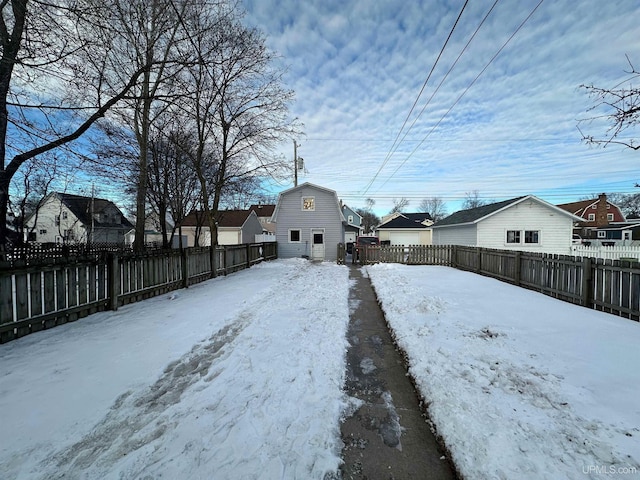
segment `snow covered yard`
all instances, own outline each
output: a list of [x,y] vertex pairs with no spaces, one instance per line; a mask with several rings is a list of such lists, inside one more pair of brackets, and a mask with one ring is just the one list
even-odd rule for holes
[[411,266],[380,264],[367,268],[386,316],[400,345],[408,356],[410,371],[429,406],[429,411],[459,470],[468,479],[534,479],[639,478],[640,471],[640,324],[608,314],[579,307],[492,279],[446,267]]
[[347,267],[326,263],[318,265],[299,259],[263,263],[246,270],[113,311],[105,312],[0,346],[0,478],[5,479],[179,479],[323,478],[326,472],[336,472],[340,462],[340,417],[348,403],[341,389],[344,385],[349,282]]

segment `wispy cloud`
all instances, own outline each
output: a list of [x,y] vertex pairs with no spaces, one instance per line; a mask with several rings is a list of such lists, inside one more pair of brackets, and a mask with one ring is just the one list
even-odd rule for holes
[[640,4],[634,0],[545,1],[467,92],[464,92],[537,4],[538,0],[501,0],[420,117],[415,119],[490,7],[490,2],[470,2],[407,125],[415,124],[393,154],[388,153],[464,2],[358,0],[341,2],[320,0],[305,1],[245,0],[248,22],[264,30],[270,47],[281,54],[289,69],[285,81],[298,95],[292,111],[305,125],[306,137],[299,140],[308,171],[300,179],[332,188],[349,204],[363,207],[365,197],[373,197],[380,212],[390,209],[393,197],[409,197],[416,208],[421,198],[437,194],[449,201],[451,211],[467,191],[478,190],[484,197],[500,199],[534,192],[552,202],[565,202],[599,191],[631,192],[639,178],[637,153],[617,147],[594,149],[581,143],[576,124],[592,103],[580,84],[613,85],[626,77],[626,54],[640,66]]

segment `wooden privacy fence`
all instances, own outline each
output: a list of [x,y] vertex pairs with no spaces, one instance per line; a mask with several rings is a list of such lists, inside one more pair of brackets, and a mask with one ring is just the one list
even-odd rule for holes
[[546,294],[565,301],[629,318],[636,321],[640,321],[640,263],[633,261],[569,256],[461,246],[368,246],[360,249],[357,255],[353,254],[353,262],[363,264],[382,262],[427,265],[444,265],[481,274]]
[[[213,255],[209,247],[179,250],[157,251],[140,254],[121,254],[111,253],[102,258],[77,261],[64,261],[56,260],[47,265],[33,265],[0,269],[0,344],[30,333],[72,321],[98,311],[109,309],[115,310],[120,306],[188,286],[218,275],[228,274],[277,257],[277,243],[269,242],[261,244],[233,245],[218,247]],[[212,257],[217,268],[211,269]]]

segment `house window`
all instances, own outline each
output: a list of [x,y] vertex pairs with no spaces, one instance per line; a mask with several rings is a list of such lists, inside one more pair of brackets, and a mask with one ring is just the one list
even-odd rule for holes
[[589,213],[588,216],[588,221],[595,221],[595,214],[593,213]]
[[506,242],[509,244],[519,244],[520,240],[521,232],[517,230],[509,230],[507,231],[507,235]]
[[301,230],[297,229],[290,229],[289,232],[289,243],[300,243],[301,241]]
[[38,233],[41,235],[43,235],[47,233],[47,230],[45,229],[40,229]]
[[598,205],[594,204],[590,207],[595,210],[597,207],[597,206]]
[[538,244],[539,242],[539,231],[537,230],[526,230],[524,234],[524,240],[525,244]]
[[68,217],[68,212],[64,211],[63,213],[62,211],[62,219],[67,219]]
[[614,215],[612,213],[608,213],[607,216],[607,220],[609,221],[613,221],[614,219]]
[[353,215],[349,215],[348,218],[348,222],[349,224],[353,224],[354,219]]
[[309,211],[315,211],[315,197],[302,197],[302,210]]
[[606,231],[598,231],[597,234],[597,238],[601,239],[606,238],[607,238]]
[[55,221],[55,225],[60,225],[60,215],[56,215],[54,221]]
[[74,231],[70,229],[63,231],[63,235],[65,240],[74,240],[75,238]]

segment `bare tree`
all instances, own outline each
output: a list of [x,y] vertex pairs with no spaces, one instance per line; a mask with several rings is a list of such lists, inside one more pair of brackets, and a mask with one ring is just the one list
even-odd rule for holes
[[439,221],[447,215],[447,210],[445,202],[439,197],[429,197],[424,199],[420,204],[419,208],[421,212],[428,213],[431,217],[434,222]]
[[393,206],[389,213],[402,213],[406,208],[409,204],[410,202],[407,198],[403,197],[400,199],[393,199]]
[[[622,145],[635,150],[640,150],[640,143],[637,138],[638,133],[637,128],[640,122],[640,88],[637,83],[633,85],[633,81],[639,82],[640,71],[636,70],[627,55],[627,60],[630,70],[626,71],[631,77],[611,88],[597,87],[593,85],[580,85],[594,101],[594,105],[588,110],[592,115],[588,118],[578,121],[578,128],[584,141],[589,144],[606,146],[610,144]],[[602,137],[585,134],[580,127],[581,124],[599,122],[604,120],[609,125]],[[621,135],[631,134],[631,138],[626,138]]]
[[[18,171],[14,178],[14,193],[8,207],[14,218],[14,228],[16,232],[19,244],[28,239],[32,236],[36,228],[39,211],[52,183],[57,176],[57,161],[41,162],[39,158],[34,158],[24,163],[23,168]],[[27,217],[35,216],[33,224],[30,228],[26,223]]]
[[[86,60],[104,66],[106,73],[104,79],[105,83],[118,85],[133,72],[145,65],[151,66],[141,74],[140,80],[114,112],[117,120],[131,129],[137,144],[136,175],[136,223],[134,248],[140,250],[144,248],[144,228],[145,224],[150,144],[153,124],[175,96],[173,81],[182,67],[183,57],[181,43],[186,41],[187,35],[180,20],[187,10],[195,7],[196,0],[86,0],[92,2],[98,15],[93,17],[93,22],[97,24],[108,22],[113,38],[101,57],[92,56]],[[102,18],[106,10],[111,15]]]
[[[149,62],[142,62],[107,88],[102,64],[95,52],[104,51],[105,40],[111,45],[112,36],[104,31],[104,24],[95,24],[88,19],[88,6],[84,0],[52,0],[45,2],[34,0],[6,0],[0,4],[0,46],[2,53],[0,64],[0,250],[6,246],[6,223],[11,181],[27,161],[51,151],[68,145],[82,136],[138,83],[140,77],[151,69]],[[94,90],[77,90],[74,95],[63,95],[64,85],[74,86],[78,77],[91,78]],[[99,59],[92,63],[80,62],[79,57]]]
[[478,190],[473,190],[473,191],[465,193],[465,198],[462,205],[462,209],[465,210],[479,207],[487,204],[489,202],[481,198]]
[[191,53],[199,58],[185,69],[182,76],[184,83],[192,88],[191,93],[180,102],[180,110],[194,135],[196,146],[193,158],[193,167],[200,182],[203,207],[209,223],[213,246],[217,243],[217,226],[215,218],[225,194],[257,175],[272,175],[287,166],[280,157],[274,155],[275,147],[294,132],[295,123],[288,116],[288,105],[294,94],[282,87],[281,78],[282,72],[273,69],[274,55],[267,50],[263,37],[257,30],[248,28],[241,23],[238,13],[220,5],[221,10],[202,9],[185,18],[190,33]]
[[371,209],[367,208],[360,208],[355,210],[362,218],[362,226],[365,234],[372,233],[375,227],[380,224],[381,221],[379,217],[375,215]]
[[[198,181],[191,167],[187,152],[191,143],[186,133],[169,130],[169,125],[163,125],[161,129],[155,131],[150,140],[147,174],[147,202],[158,221],[158,227],[162,235],[164,248],[169,247],[175,230],[190,211],[194,209],[198,200]],[[173,230],[168,232],[167,219],[171,218],[173,225]]]

